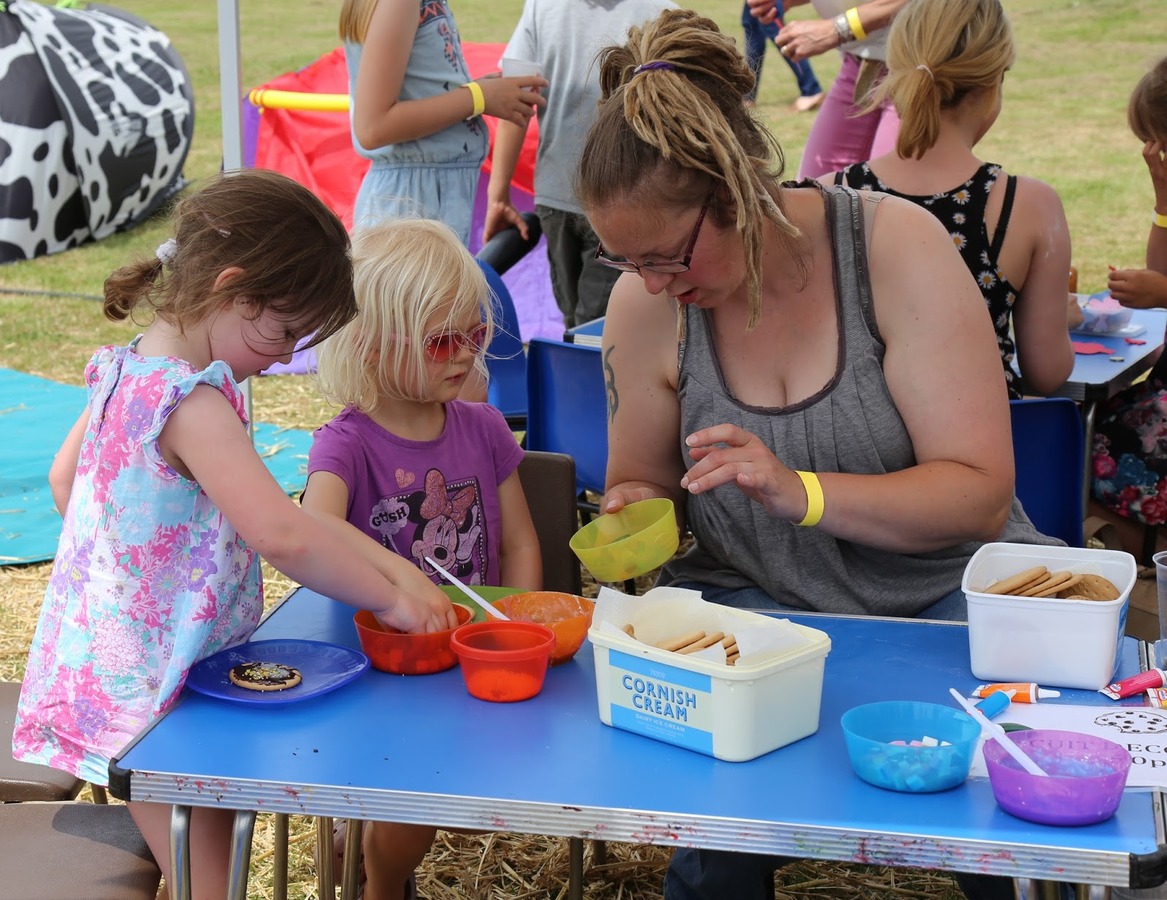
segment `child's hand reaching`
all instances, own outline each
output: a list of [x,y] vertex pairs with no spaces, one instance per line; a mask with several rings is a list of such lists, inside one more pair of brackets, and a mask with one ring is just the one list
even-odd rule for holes
[[1108,288],[1112,297],[1125,306],[1138,309],[1167,308],[1167,276],[1150,269],[1111,270],[1108,281]]
[[546,99],[537,92],[548,85],[548,81],[540,76],[525,76],[503,77],[493,75],[478,79],[485,101],[485,114],[507,121],[524,128],[538,107],[546,107]]
[[395,573],[393,581],[399,592],[397,603],[390,610],[374,611],[375,616],[384,625],[409,633],[427,633],[445,630],[457,626],[457,615],[448,597],[419,570],[409,565],[415,578],[408,572]]

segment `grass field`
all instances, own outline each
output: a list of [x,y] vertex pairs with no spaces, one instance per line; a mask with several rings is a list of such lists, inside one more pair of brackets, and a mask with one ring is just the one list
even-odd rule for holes
[[[1163,0],[1004,0],[1016,32],[1018,59],[1006,82],[1003,114],[982,145],[980,154],[1013,172],[1043,178],[1057,189],[1067,210],[1082,291],[1103,288],[1108,264],[1138,267],[1143,259],[1153,195],[1137,142],[1125,127],[1125,101],[1134,83],[1163,50]],[[0,366],[79,385],[84,362],[100,343],[125,343],[133,327],[105,322],[97,302],[105,275],[131,257],[150,253],[167,235],[165,219],[159,218],[128,232],[63,254],[0,267]],[[423,896],[502,898],[558,896],[567,874],[564,842],[509,835],[474,837],[446,836],[423,872]],[[219,170],[222,155],[216,4],[205,0],[120,0],[117,4],[168,33],[187,65],[196,95],[195,139],[184,173],[194,180]],[[335,47],[338,0],[306,0],[291,7],[266,0],[240,0],[241,58],[244,90],[306,64]],[[797,898],[955,897],[950,879],[935,874],[812,864],[782,873],[782,897]],[[48,570],[45,565],[0,569],[0,677],[19,679]],[[782,142],[792,175],[813,117],[789,110],[797,93],[790,72],[771,49],[761,85],[758,112]],[[656,848],[613,847],[610,866],[589,876],[588,897],[657,897],[665,854]],[[331,415],[305,378],[267,378],[254,383],[254,413],[259,421],[311,429]],[[450,0],[465,41],[506,42],[521,7],[521,0]],[[309,823],[294,819],[292,897],[313,897]],[[262,816],[256,840],[253,897],[270,896],[270,823]],[[738,0],[710,0],[693,4],[731,34],[740,35]],[[839,67],[830,53],[812,63],[821,82],[828,85]],[[268,570],[267,596],[278,598],[288,584]],[[811,16],[807,7],[798,7],[792,18]]]

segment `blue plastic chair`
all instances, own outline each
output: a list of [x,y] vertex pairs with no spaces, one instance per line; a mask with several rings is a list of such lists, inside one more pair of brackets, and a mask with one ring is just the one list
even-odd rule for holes
[[517,312],[508,289],[502,279],[489,264],[480,259],[479,264],[496,299],[494,306],[495,334],[487,350],[486,364],[489,375],[488,402],[500,410],[513,430],[522,430],[526,428],[528,400],[527,395],[527,363],[520,334]]
[[488,402],[500,410],[513,430],[525,430],[527,414],[527,368],[517,311],[509,291],[501,276],[537,244],[541,236],[541,226],[535,213],[527,213],[523,216],[528,228],[528,237],[524,242],[516,228],[511,227],[496,235],[480,249],[476,257],[495,298],[495,335],[488,349],[486,362],[489,375]]
[[1016,476],[1016,493],[1030,519],[1042,534],[1059,538],[1074,547],[1083,547],[1083,524],[1084,442],[1081,418],[1076,403],[1066,398],[1028,398],[1010,401]]
[[[607,426],[606,387],[603,375],[601,351],[599,347],[550,340],[536,337],[527,344],[527,394],[528,400],[527,445],[529,449],[566,453],[575,459],[578,494],[588,491],[603,493],[607,461]],[[585,501],[580,508],[589,509]]]

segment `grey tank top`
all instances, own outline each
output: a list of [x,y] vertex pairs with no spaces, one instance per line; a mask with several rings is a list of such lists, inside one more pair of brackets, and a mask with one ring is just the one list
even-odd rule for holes
[[[725,383],[706,311],[686,306],[679,352],[680,451],[688,459],[683,437],[699,429],[721,423],[734,424],[760,437],[787,467],[809,471],[884,474],[916,465],[911,440],[887,388],[882,369],[884,349],[873,314],[867,265],[863,202],[857,192],[842,185],[822,188],[832,242],[839,337],[837,370],[828,385],[805,401],[782,408],[759,408],[736,401]],[[964,566],[981,544],[973,541],[935,552],[902,554],[840,540],[818,529],[802,527],[772,517],[731,484],[686,499],[687,521],[696,541],[690,552],[666,565],[659,583],[699,582],[729,588],[757,586],[782,604],[830,613],[913,616],[960,586]],[[1060,544],[1036,531],[1015,497],[1008,522],[998,540],[1034,544]]]

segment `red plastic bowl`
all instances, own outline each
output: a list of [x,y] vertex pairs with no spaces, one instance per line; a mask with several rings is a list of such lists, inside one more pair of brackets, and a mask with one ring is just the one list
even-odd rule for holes
[[549,626],[555,635],[556,642],[550,658],[551,667],[569,661],[581,647],[590,626],[595,605],[594,601],[570,593],[550,591],[534,591],[514,594],[493,601],[493,605],[513,621],[532,622]]
[[[353,617],[362,651],[369,657],[372,667],[382,671],[398,674],[430,674],[447,670],[457,665],[457,657],[451,646],[451,638],[456,628],[435,632],[414,634],[402,632],[382,625],[369,610],[360,610]],[[473,619],[473,612],[466,606],[455,603],[453,606],[457,614],[459,627]]]
[[495,620],[464,625],[456,629],[450,642],[459,659],[464,680],[470,694],[479,699],[496,702],[513,702],[531,698],[540,693],[556,637],[548,626],[533,623]]

